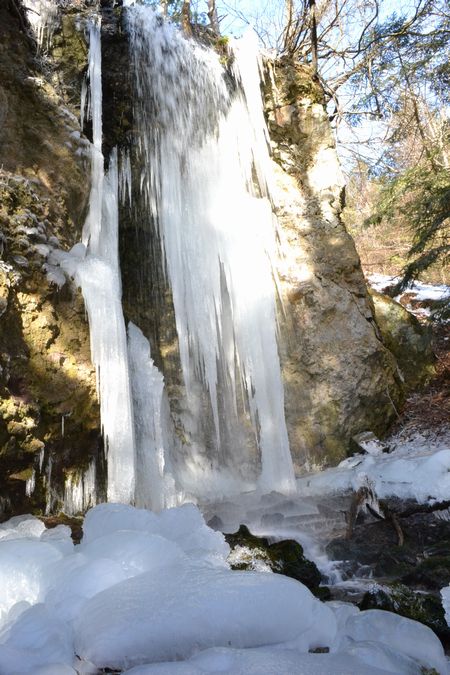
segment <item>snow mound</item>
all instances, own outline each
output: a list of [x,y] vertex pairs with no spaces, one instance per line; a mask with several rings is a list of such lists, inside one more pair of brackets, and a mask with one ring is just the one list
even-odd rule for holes
[[328,654],[302,654],[292,649],[265,648],[238,650],[223,648],[217,648],[204,651],[194,657],[187,662],[139,666],[127,671],[124,675],[213,675],[217,673],[221,675],[380,675],[388,672],[375,667],[366,665],[356,658],[349,654],[332,655]]
[[[403,655],[411,660],[411,669],[413,665],[412,658],[424,667],[433,667],[440,673],[447,673],[447,663],[441,642],[430,628],[416,621],[382,610],[367,610],[349,617],[345,624],[337,647],[337,651],[357,643],[364,643],[365,641],[381,643],[384,648],[388,648],[397,654],[396,659]],[[390,672],[411,672],[408,670],[404,671],[393,670]]]
[[[229,549],[222,535],[209,529],[196,506],[188,505],[156,513],[123,505],[101,504],[87,513],[81,544],[74,546],[64,525],[49,531],[31,515],[12,519],[0,527],[0,673],[7,675],[93,675],[103,668],[128,669],[133,674],[201,675],[219,673],[233,675],[375,675],[385,673],[420,673],[421,667],[434,668],[442,675],[448,672],[441,644],[430,630],[419,624],[385,612],[373,611],[361,612],[343,603],[320,603],[301,582],[275,574],[230,571],[226,559]],[[328,649],[330,653],[308,653],[316,648]]]
[[337,467],[301,477],[297,482],[299,493],[306,497],[355,491],[368,481],[379,499],[394,496],[403,499],[414,499],[421,503],[450,500],[450,436],[435,439],[435,440],[418,435],[407,441],[399,441],[398,446],[392,453],[374,456],[368,455],[355,455],[342,461]]
[[450,626],[450,586],[449,586],[442,589],[441,590],[441,594],[443,607],[445,612],[445,618],[448,626]]
[[251,647],[298,640],[304,650],[330,645],[336,633],[336,623],[333,613],[324,605],[318,602],[306,587],[286,577],[248,572],[236,572],[193,565],[172,565],[158,572],[141,574],[97,595],[85,604],[82,618],[75,622],[76,650],[79,655],[99,666],[105,664],[118,669],[134,663],[168,661],[188,658],[196,651],[214,646]]

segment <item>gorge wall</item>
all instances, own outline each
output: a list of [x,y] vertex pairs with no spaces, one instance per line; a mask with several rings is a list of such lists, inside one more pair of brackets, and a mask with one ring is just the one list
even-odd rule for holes
[[280,345],[286,393],[286,412],[292,452],[299,466],[315,466],[336,462],[345,457],[351,436],[367,429],[382,435],[396,415],[395,408],[402,396],[401,378],[393,355],[384,346],[353,241],[340,220],[344,201],[344,180],[337,156],[333,135],[324,105],[323,94],[307,67],[282,60],[269,64],[265,102],[273,148],[276,195],[275,209],[281,226],[283,242],[279,270],[284,308],[280,313],[281,335]]
[[[62,506],[75,511],[88,505],[91,491],[104,498],[104,461],[94,369],[90,361],[88,326],[80,293],[52,268],[52,250],[71,248],[80,239],[89,191],[88,141],[80,129],[79,93],[87,62],[85,19],[92,3],[75,0],[64,5],[48,56],[38,51],[20,3],[9,0],[0,7],[0,64],[3,76],[0,88],[0,220],[2,255],[0,270],[0,489],[3,512],[36,509],[59,510]],[[403,396],[402,377],[393,354],[383,344],[354,245],[340,220],[344,185],[321,92],[307,67],[281,61],[268,64],[264,95],[272,147],[275,182],[273,189],[274,208],[279,220],[280,255],[276,266],[280,280],[279,317],[279,347],[285,390],[285,412],[292,454],[297,470],[335,463],[347,455],[351,436],[368,429],[380,434],[386,431]],[[182,423],[185,403],[171,293],[162,273],[161,246],[151,224],[139,211],[122,205],[120,241],[125,316],[139,326],[150,341],[154,360],[164,375],[179,451],[187,455],[193,438]],[[129,150],[134,134],[127,38],[120,10],[103,1],[104,153],[117,144],[122,151]],[[138,265],[143,249],[152,251],[145,266]]]
[[61,507],[66,485],[77,484],[84,470],[103,456],[94,370],[90,360],[89,335],[82,299],[77,289],[52,276],[48,258],[53,250],[69,248],[79,240],[89,192],[89,161],[86,152],[87,141],[81,136],[79,122],[79,87],[74,106],[74,91],[59,84],[60,71],[39,54],[24,13],[16,3],[5,2],[0,5],[0,59],[2,75],[0,86],[0,223],[1,236],[0,291],[1,296],[0,343],[0,492],[4,512],[35,508],[51,511]]

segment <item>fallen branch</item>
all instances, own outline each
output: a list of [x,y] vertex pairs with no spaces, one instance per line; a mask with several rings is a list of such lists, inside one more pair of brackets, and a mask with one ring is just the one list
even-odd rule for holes
[[[427,503],[423,504],[416,504],[400,512],[395,510],[395,515],[402,518],[407,518],[414,515],[422,513],[426,514],[450,508],[450,500],[446,500],[441,502],[436,502],[432,504]],[[383,501],[383,506],[385,503]]]

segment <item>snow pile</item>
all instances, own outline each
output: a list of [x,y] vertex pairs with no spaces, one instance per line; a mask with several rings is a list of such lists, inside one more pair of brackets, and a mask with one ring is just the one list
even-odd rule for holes
[[[413,281],[398,297],[405,293],[410,293],[414,294],[415,300],[424,301],[428,300],[435,301],[443,300],[450,296],[450,287],[443,284],[430,284],[417,281]],[[389,287],[393,286],[400,281],[400,277],[384,275],[375,273],[369,276],[367,279],[371,287],[380,292],[384,292]]]
[[417,662],[435,669],[440,673],[448,672],[448,666],[439,640],[429,628],[418,622],[404,618],[390,612],[379,610],[367,610],[348,617],[340,631],[336,647],[338,651],[349,648],[352,654],[369,663],[376,663],[390,672],[405,673],[422,672],[417,667]]
[[[87,512],[82,542],[74,547],[67,526],[48,530],[33,516],[16,517],[0,527],[0,674],[91,674],[108,667],[139,675],[157,673],[193,675],[211,673],[275,675],[360,673],[419,673],[422,666],[448,673],[442,647],[432,632],[420,624],[380,611],[359,612],[340,603],[321,604],[300,582],[272,573],[232,572],[226,562],[230,550],[222,535],[207,527],[198,509],[193,504],[156,513],[124,505],[103,504]],[[315,648],[328,649],[329,653],[311,653]]]
[[318,473],[304,476],[297,481],[299,492],[304,496],[327,495],[356,490],[368,481],[379,499],[394,496],[403,499],[414,499],[421,503],[450,500],[450,437],[434,440],[418,435],[412,439],[400,442],[399,447],[390,454],[372,455],[355,455],[342,461],[337,467],[328,469]]
[[445,611],[445,618],[448,626],[450,626],[450,586],[441,589],[442,603],[442,604]]

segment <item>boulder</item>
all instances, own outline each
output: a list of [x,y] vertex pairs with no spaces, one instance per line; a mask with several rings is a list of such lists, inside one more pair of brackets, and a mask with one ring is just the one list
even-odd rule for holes
[[267,538],[254,536],[245,525],[241,525],[237,532],[224,535],[232,550],[229,559],[232,569],[242,570],[246,569],[253,570],[269,571],[291,577],[306,585],[313,593],[322,597],[325,589],[319,587],[322,580],[322,576],[315,563],[305,558],[302,546],[294,540],[284,540],[270,544]]
[[406,389],[410,390],[426,384],[435,373],[434,365],[435,359],[432,349],[432,335],[429,327],[420,323],[408,310],[395,300],[388,296],[371,289],[370,293],[373,303],[376,322],[380,330],[383,342],[390,351],[396,358]]
[[368,429],[382,437],[396,417],[396,409],[402,400],[403,392],[394,356],[381,341],[357,252],[352,239],[344,227],[341,217],[344,200],[344,182],[320,86],[313,82],[310,69],[286,58],[267,63],[271,74],[266,78],[265,98],[266,112],[273,150],[275,182],[273,191],[275,208],[280,226],[281,252],[278,264],[281,298],[279,318],[280,326],[280,352],[285,390],[285,410],[291,450],[298,470],[336,464],[348,454],[351,437]]

